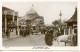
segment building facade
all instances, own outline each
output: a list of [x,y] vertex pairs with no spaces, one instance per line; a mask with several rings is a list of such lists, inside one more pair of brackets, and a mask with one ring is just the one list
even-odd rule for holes
[[40,30],[41,27],[44,27],[44,18],[37,13],[37,11],[32,8],[25,14],[27,15],[23,16],[26,18],[26,22],[29,27],[31,28],[29,29],[36,29],[37,31]]
[[76,8],[74,13],[72,17],[67,21],[64,23],[66,23],[65,34],[67,34],[71,37],[70,38],[72,45],[77,46],[77,8]]
[[[13,31],[13,29],[16,29],[16,32],[17,32],[17,26],[19,25],[17,24],[18,12],[17,12],[11,9],[6,7],[2,7],[2,29],[3,31],[2,32],[6,35],[6,33],[9,28],[10,31]],[[17,34],[17,33],[16,34]]]

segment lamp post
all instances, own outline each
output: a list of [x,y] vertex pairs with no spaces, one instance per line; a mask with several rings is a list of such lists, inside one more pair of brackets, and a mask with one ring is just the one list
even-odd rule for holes
[[13,24],[14,22],[14,16],[15,14],[13,9],[13,11]]
[[19,35],[19,27],[18,20],[19,22],[18,15],[18,11],[17,14],[17,27],[16,34]]
[[6,36],[7,26],[7,21],[6,17],[7,11],[6,10],[4,11],[5,17],[5,34]]

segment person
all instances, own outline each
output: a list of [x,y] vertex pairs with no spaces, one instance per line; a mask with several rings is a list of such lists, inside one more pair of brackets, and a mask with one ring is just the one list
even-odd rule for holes
[[53,34],[54,40],[58,39],[57,38],[57,32],[54,28],[55,33],[54,31]]
[[20,28],[20,34],[19,32],[20,36],[22,36],[22,32]]
[[50,46],[54,44],[52,44],[53,40],[53,30],[51,29],[49,30],[48,30],[45,36],[45,43]]
[[10,37],[10,30],[8,28],[6,32],[7,39],[11,38]]
[[18,35],[17,28],[16,29],[16,35]]
[[2,37],[4,37],[4,28],[2,28]]
[[48,46],[48,37],[49,31],[47,31],[45,37],[45,42]]
[[24,30],[27,32],[25,32],[27,36],[31,35],[29,34],[29,30],[28,29]]
[[26,30],[24,30],[24,37],[26,37]]
[[76,46],[77,46],[77,34],[73,35],[73,45]]
[[43,32],[45,35],[46,30],[44,27]]

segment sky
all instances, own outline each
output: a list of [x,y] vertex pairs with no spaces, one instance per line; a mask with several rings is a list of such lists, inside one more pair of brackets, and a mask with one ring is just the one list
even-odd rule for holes
[[46,2],[6,2],[2,3],[2,6],[4,6],[14,10],[14,11],[18,11],[19,13],[20,18],[21,17],[25,16],[25,15],[32,7],[32,3],[34,6],[33,7],[34,11],[35,9],[39,15],[44,17],[44,21],[46,25],[51,25],[53,21],[58,20],[56,19],[60,19],[59,13],[60,15],[60,11],[61,9],[62,17],[61,15],[61,20],[64,21],[69,20],[71,18],[75,11],[75,9],[77,6],[77,2],[50,2],[52,1],[48,2],[44,1]]

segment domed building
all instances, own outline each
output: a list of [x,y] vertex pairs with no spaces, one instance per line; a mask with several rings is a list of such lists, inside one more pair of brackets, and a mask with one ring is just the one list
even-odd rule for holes
[[27,26],[29,26],[29,29],[33,29],[38,30],[43,27],[44,27],[44,18],[38,14],[36,10],[33,9],[33,7],[25,14],[24,18],[25,16],[26,20]]

